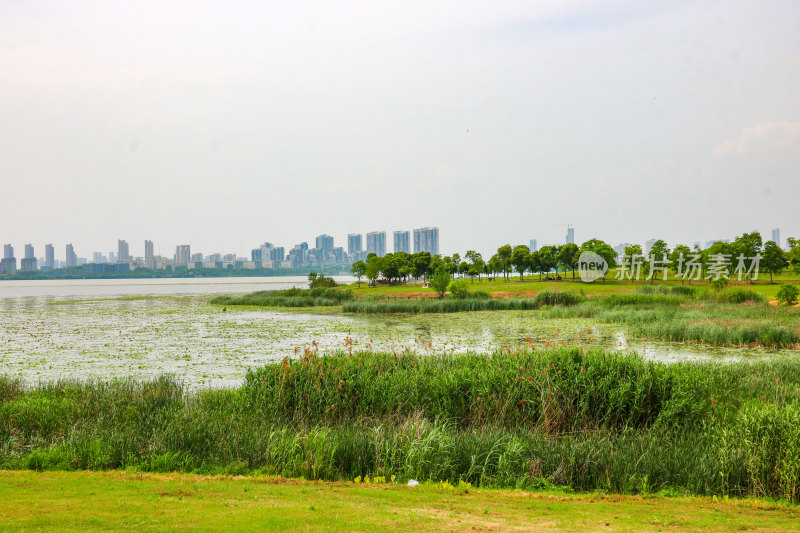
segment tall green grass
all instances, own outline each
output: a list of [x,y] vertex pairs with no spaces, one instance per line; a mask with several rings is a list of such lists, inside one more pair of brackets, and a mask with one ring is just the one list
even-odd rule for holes
[[541,291],[532,298],[488,299],[482,298],[450,299],[399,299],[364,301],[360,299],[344,303],[341,309],[345,312],[374,314],[383,313],[446,313],[470,311],[505,310],[532,310],[539,309],[544,306],[563,305],[575,305],[585,299],[582,295],[568,291]]
[[588,491],[647,492],[667,488],[699,494],[760,495],[799,501],[800,476],[800,362],[789,357],[749,364],[688,363],[667,365],[612,354],[566,350],[435,357],[370,353],[342,354],[320,357],[311,353],[251,371],[241,388],[189,392],[173,379],[161,378],[146,382],[56,382],[27,387],[12,378],[0,378],[0,468],[67,469],[133,468],[141,470],[244,474],[256,472],[332,480],[368,475],[389,475],[426,480],[460,479],[484,486],[533,487],[551,483]]
[[326,287],[325,288],[303,289],[298,288],[272,291],[259,291],[238,296],[218,296],[211,299],[210,303],[218,305],[235,306],[239,305],[273,307],[301,307],[332,306],[339,305],[343,302],[353,298],[352,291],[348,289],[338,289]]

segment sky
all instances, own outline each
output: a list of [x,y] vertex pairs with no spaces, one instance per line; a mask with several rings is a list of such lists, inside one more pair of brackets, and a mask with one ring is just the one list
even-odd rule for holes
[[487,255],[504,243],[563,243],[568,223],[574,226],[577,243],[597,237],[613,245],[661,237],[671,244],[729,238],[757,229],[767,239],[777,226],[783,237],[800,237],[800,31],[800,2],[568,1],[555,2],[409,1],[401,2],[345,1],[16,1],[0,1],[0,243],[33,244],[41,257],[45,243],[54,243],[58,259],[69,241],[83,257],[116,249],[117,239],[127,239],[133,255],[144,255],[144,239],[154,240],[156,253],[172,257],[176,244],[191,243],[193,251],[247,254],[265,240],[288,248],[326,232],[346,248],[346,234],[385,230],[390,249],[392,231],[438,225],[443,254],[475,249]]

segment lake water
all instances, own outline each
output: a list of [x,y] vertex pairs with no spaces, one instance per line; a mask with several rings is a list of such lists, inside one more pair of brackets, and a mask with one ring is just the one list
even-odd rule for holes
[[31,287],[22,296],[0,298],[0,374],[18,376],[29,382],[62,379],[150,378],[165,373],[176,375],[191,387],[228,386],[240,383],[248,369],[313,350],[323,353],[339,350],[411,351],[426,354],[473,352],[484,353],[503,348],[579,346],[635,351],[650,359],[669,361],[704,359],[728,360],[769,356],[775,352],[629,339],[619,327],[584,319],[543,319],[539,312],[519,311],[391,316],[316,314],[309,312],[237,309],[208,305],[208,293],[237,292],[276,287],[281,283],[302,285],[303,279],[281,280],[260,278],[243,281],[214,280],[210,283],[184,283],[132,284],[133,290],[170,292],[170,296],[149,296],[120,292],[131,286],[98,280],[78,285],[59,285],[59,290],[70,290],[69,297],[49,293],[45,287]]
[[[181,295],[242,293],[263,290],[276,290],[297,287],[307,288],[308,284],[307,276],[276,276],[274,277],[233,277],[221,278],[117,279],[34,280],[18,280],[0,281],[0,298],[41,297],[107,297],[141,295]],[[338,282],[352,282],[356,280],[350,276],[332,276]]]

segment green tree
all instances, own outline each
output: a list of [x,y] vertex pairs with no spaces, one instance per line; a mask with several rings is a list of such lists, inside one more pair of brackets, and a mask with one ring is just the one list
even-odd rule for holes
[[777,300],[785,305],[794,305],[797,303],[798,295],[800,291],[796,286],[786,283],[784,283],[779,290],[777,294]]
[[[654,266],[658,265],[660,266],[669,267],[669,259],[670,251],[667,244],[664,240],[659,239],[654,242],[652,247],[651,247],[646,265],[647,274],[652,284],[655,281]],[[659,265],[653,261],[668,261]]]
[[787,254],[787,259],[789,263],[790,268],[796,273],[800,273],[800,239],[792,238],[791,237],[786,240],[789,246],[789,250]]
[[514,247],[511,255],[510,262],[514,267],[520,276],[520,280],[524,281],[524,273],[528,266],[530,251],[529,247],[525,245],[519,245]]
[[617,263],[616,261],[617,255],[614,249],[610,245],[599,239],[594,238],[583,243],[580,248],[580,252],[587,251],[595,253],[605,260],[609,269],[613,269],[617,267]]
[[489,260],[487,264],[487,268],[490,273],[494,276],[503,269],[503,265],[501,260],[498,254],[494,254]]
[[369,254],[366,265],[365,275],[370,281],[373,286],[375,284],[383,268],[382,262],[382,258],[381,258],[374,254]]
[[440,299],[444,297],[451,279],[449,271],[440,265],[430,278],[430,285],[437,293]]
[[542,273],[543,269],[541,264],[539,251],[531,252],[531,253],[528,259],[528,267],[531,272],[535,274],[538,273],[540,282],[542,279]]
[[362,259],[354,262],[351,266],[351,271],[354,276],[357,277],[358,283],[359,288],[360,286],[360,282],[362,277],[364,277],[366,273],[367,267],[366,263]]
[[413,272],[413,276],[417,279],[423,278],[427,275],[431,260],[431,256],[430,252],[419,252],[414,254],[413,255],[411,261]]
[[[749,233],[745,233],[741,236],[736,238],[732,244],[731,248],[731,252],[735,257],[732,259],[737,259],[739,255],[744,255],[746,268],[750,269],[753,261],[753,258],[762,251],[763,242],[761,234],[756,231]],[[747,273],[747,278],[752,284],[752,274]]]
[[773,274],[779,274],[789,264],[786,258],[786,254],[774,241],[769,241],[765,243],[763,251],[763,256],[760,262],[760,266],[762,269],[770,274],[770,284],[774,283],[773,278]]
[[[685,272],[685,264],[688,260],[688,256],[692,253],[691,249],[686,245],[680,244],[675,246],[675,247],[669,256],[671,268],[677,273],[677,272],[681,271],[681,275]],[[681,278],[681,284],[685,282],[685,277],[682,275]]]
[[461,279],[459,280],[452,280],[448,285],[447,289],[450,293],[451,297],[457,299],[465,299],[469,298],[470,294],[468,287],[469,285],[465,279]]
[[543,246],[538,252],[540,272],[541,270],[547,274],[558,267],[558,248],[555,246]]
[[579,247],[573,243],[568,243],[559,247],[557,259],[559,265],[563,270],[565,274],[568,270],[572,270],[572,280],[575,281],[575,270],[577,269],[579,257]]
[[513,252],[512,246],[507,244],[502,246],[498,248],[497,253],[498,258],[502,267],[503,276],[506,281],[507,279],[507,275],[510,271],[511,265],[511,259]]

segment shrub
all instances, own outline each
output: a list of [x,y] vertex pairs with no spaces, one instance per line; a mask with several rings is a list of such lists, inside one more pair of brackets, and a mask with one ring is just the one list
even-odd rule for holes
[[789,284],[783,284],[780,288],[777,294],[777,300],[781,303],[788,305],[795,305],[798,300],[798,293],[800,292],[796,286]]
[[454,280],[449,283],[447,289],[452,297],[456,299],[465,299],[470,297],[468,282],[463,279],[458,280]]

